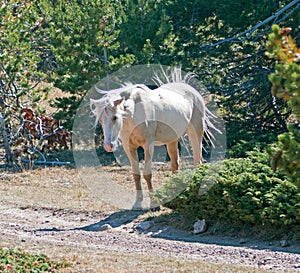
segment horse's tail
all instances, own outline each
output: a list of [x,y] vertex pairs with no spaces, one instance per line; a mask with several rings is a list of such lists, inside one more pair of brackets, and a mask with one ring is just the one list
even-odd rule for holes
[[[196,73],[190,72],[183,75],[182,71],[181,66],[173,68],[170,74],[167,73],[161,65],[161,71],[160,71],[162,75],[160,77],[155,72],[155,76],[153,79],[157,86],[161,86],[167,83],[185,83],[190,85],[190,81],[197,77]],[[205,140],[215,148],[214,141],[216,140],[212,131],[221,134],[223,133],[214,125],[214,121],[216,121],[218,117],[215,115],[204,105],[205,126],[204,127],[204,136]],[[203,104],[202,103],[203,98],[198,87],[195,89],[194,98],[199,101],[199,104]],[[201,83],[201,89],[205,90],[205,88]]]
[[215,141],[215,137],[212,131],[214,131],[220,134],[222,134],[222,133],[215,125],[212,121],[217,119],[217,116],[215,115],[205,106],[205,123],[204,134],[204,138],[211,144],[213,148],[215,148],[214,141]]

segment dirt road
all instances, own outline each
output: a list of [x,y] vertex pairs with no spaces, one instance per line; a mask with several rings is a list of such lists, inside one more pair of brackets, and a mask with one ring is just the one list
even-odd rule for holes
[[[230,238],[205,235],[194,235],[190,232],[177,230],[155,222],[155,213],[149,212],[125,211],[114,211],[97,200],[90,197],[88,189],[80,181],[75,170],[61,171],[48,170],[36,171],[20,174],[6,174],[1,176],[0,191],[0,247],[19,247],[30,252],[44,253],[56,259],[66,259],[72,261],[73,266],[61,272],[210,272],[263,272],[267,270],[283,272],[300,272],[300,246],[292,244],[288,247],[280,247],[279,242],[259,242],[248,239],[242,242],[240,238]],[[139,224],[147,220],[149,216],[154,217],[147,230],[138,229]]]

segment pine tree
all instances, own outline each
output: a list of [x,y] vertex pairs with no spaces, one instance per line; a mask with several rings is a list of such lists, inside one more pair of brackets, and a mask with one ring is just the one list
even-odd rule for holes
[[[4,160],[5,165],[19,169],[14,160],[14,151],[18,146],[17,142],[21,139],[20,132],[23,120],[21,114],[22,108],[30,106],[40,98],[38,84],[41,81],[45,79],[45,75],[39,70],[38,65],[41,61],[39,44],[41,33],[37,30],[40,20],[27,15],[33,12],[31,4],[27,2],[13,1],[3,1],[0,11],[0,161]],[[21,148],[25,149],[25,140],[23,142]]]
[[288,132],[278,136],[278,145],[271,150],[273,156],[273,167],[274,169],[278,167],[284,171],[292,180],[300,185],[300,129],[299,125],[300,119],[300,64],[300,50],[293,39],[288,33],[292,30],[289,28],[280,29],[279,25],[274,25],[272,29],[273,31],[269,36],[267,47],[269,57],[275,59],[275,72],[270,75],[269,78],[272,83],[272,91],[273,95],[286,100],[292,110],[292,114],[288,128]]
[[72,0],[64,1],[60,0],[56,1],[42,1],[35,1],[35,6],[36,16],[42,18],[44,35],[48,43],[48,47],[51,57],[45,55],[44,63],[50,60],[51,64],[45,65],[47,69],[47,73],[53,82],[55,86],[67,93],[65,97],[56,99],[54,105],[62,110],[55,116],[59,119],[69,117],[68,127],[71,128],[72,124],[72,119],[83,96],[91,87],[96,82],[110,72],[114,63],[119,61],[119,55],[111,63],[110,58],[119,47],[119,43],[117,39],[119,31],[120,15],[122,12],[122,6],[120,1],[113,1],[104,0],[98,1],[86,0],[80,1]]

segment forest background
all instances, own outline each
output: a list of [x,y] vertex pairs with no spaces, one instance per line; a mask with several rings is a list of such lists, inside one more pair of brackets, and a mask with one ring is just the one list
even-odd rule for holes
[[[201,0],[189,1],[154,1],[146,0],[124,1],[88,0],[16,1],[3,1],[0,10],[0,62],[1,148],[6,148],[2,159],[9,164],[13,162],[20,145],[31,146],[31,150],[40,148],[45,138],[40,129],[24,142],[24,131],[27,127],[24,110],[31,106],[40,118],[47,113],[40,102],[51,97],[51,106],[56,110],[54,116],[67,130],[71,130],[74,117],[81,100],[89,89],[103,77],[125,66],[131,66],[139,64],[159,64],[171,66],[181,65],[184,71],[196,73],[220,108],[226,125],[228,157],[235,158],[247,157],[252,149],[262,151],[267,147],[274,172],[279,166],[293,186],[299,183],[300,172],[299,153],[299,50],[296,43],[299,37],[300,1],[270,1],[266,0],[238,1]],[[293,202],[292,223],[299,221],[300,217],[299,200]],[[66,96],[52,98],[53,87],[60,89]],[[32,143],[32,138],[39,138],[37,144]],[[299,189],[294,189],[294,193],[299,197]],[[26,150],[23,146],[18,155]],[[271,28],[275,23],[280,26]]]

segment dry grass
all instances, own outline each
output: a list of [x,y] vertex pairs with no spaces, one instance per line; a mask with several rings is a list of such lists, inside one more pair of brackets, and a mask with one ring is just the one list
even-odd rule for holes
[[112,253],[90,253],[87,260],[86,257],[76,257],[73,261],[75,265],[71,268],[66,268],[59,271],[63,273],[80,272],[80,268],[84,268],[84,272],[111,273],[124,273],[147,272],[151,273],[156,272],[182,272],[189,273],[187,272],[216,273],[247,273],[245,272],[254,273],[258,273],[271,272],[266,270],[251,268],[251,267],[226,264],[216,264],[207,262],[191,260],[186,260],[170,258],[162,258],[145,254],[127,254],[119,255]]
[[46,208],[65,209],[74,209],[79,208],[89,210],[95,210],[99,211],[107,209],[106,205],[100,200],[94,200],[91,196],[90,192],[86,184],[81,179],[76,169],[58,168],[43,168],[45,169],[26,171],[22,173],[10,174],[2,174],[2,177],[0,185],[0,190],[2,193],[2,200],[5,200],[9,202],[13,201],[17,206],[30,206]]

